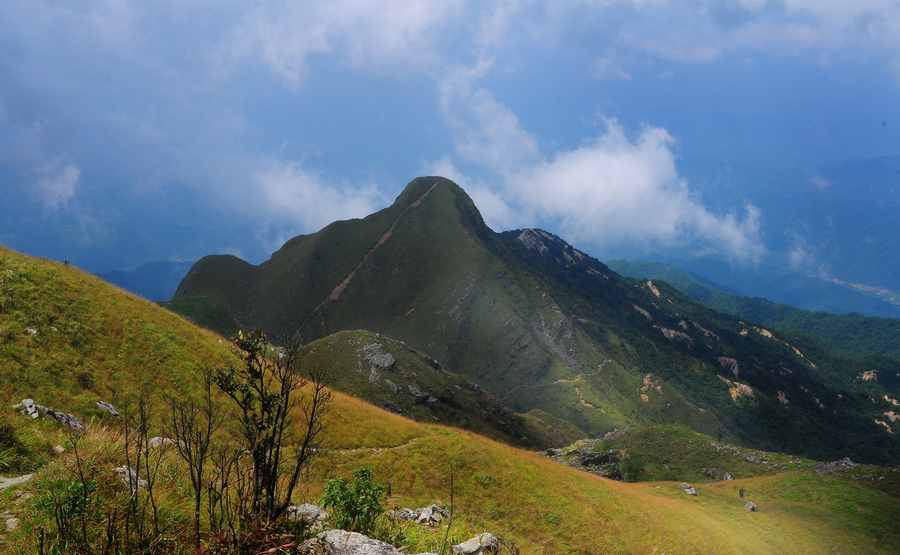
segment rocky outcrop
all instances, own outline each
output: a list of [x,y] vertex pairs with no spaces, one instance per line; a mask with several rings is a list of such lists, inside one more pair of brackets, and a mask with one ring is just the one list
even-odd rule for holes
[[140,478],[136,470],[133,468],[126,466],[123,466],[112,469],[120,477],[121,481],[131,489],[132,496],[136,493],[138,488],[146,488],[148,484],[146,480]]
[[303,543],[298,549],[298,553],[309,555],[404,555],[404,553],[390,544],[373,539],[361,534],[338,529],[334,529],[319,533],[315,538]]
[[393,512],[389,515],[397,520],[411,521],[428,526],[438,526],[445,518],[449,518],[450,514],[448,510],[435,504],[425,507],[417,509],[403,508]]
[[600,440],[583,440],[578,442],[571,447],[563,449],[549,449],[545,452],[547,456],[564,464],[608,478],[618,480],[623,479],[619,467],[623,457],[620,452],[614,449],[602,450],[597,450]]
[[817,474],[821,475],[825,475],[849,470],[857,466],[848,456],[844,458],[830,462],[822,462],[817,464],[814,469]]
[[368,378],[370,383],[378,383],[382,373],[393,368],[396,363],[395,357],[384,349],[383,345],[379,343],[370,343],[362,347],[359,352],[361,360],[365,363],[369,370],[369,374]]
[[453,553],[457,555],[472,555],[495,554],[500,552],[500,542],[498,538],[490,533],[482,533],[462,543],[453,546]]
[[740,368],[737,359],[731,357],[721,356],[717,360],[719,364],[722,369],[727,370],[731,372],[735,378],[739,378]]
[[722,481],[727,481],[734,480],[734,477],[731,473],[718,468],[703,468],[702,471],[705,476],[713,480]]
[[50,417],[73,430],[80,432],[84,430],[83,424],[74,416],[70,414],[37,404],[32,399],[28,398],[23,400],[12,408],[20,410],[22,414],[31,418],[36,419],[42,416]]

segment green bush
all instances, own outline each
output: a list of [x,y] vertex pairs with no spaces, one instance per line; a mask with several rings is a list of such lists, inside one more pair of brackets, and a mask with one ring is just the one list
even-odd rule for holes
[[386,490],[385,486],[375,482],[371,468],[361,468],[354,471],[352,481],[349,483],[343,479],[331,479],[326,484],[321,502],[331,513],[332,524],[338,528],[366,534],[370,533],[378,517],[385,512],[381,502]]

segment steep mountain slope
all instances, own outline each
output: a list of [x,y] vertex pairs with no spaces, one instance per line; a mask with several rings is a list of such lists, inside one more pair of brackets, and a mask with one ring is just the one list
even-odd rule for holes
[[890,408],[869,402],[870,392],[854,382],[857,373],[825,360],[812,360],[795,346],[764,329],[698,306],[670,288],[628,280],[551,234],[535,229],[497,234],[487,227],[467,193],[447,179],[426,176],[412,181],[392,206],[361,220],[337,222],[319,232],[290,240],[265,263],[255,267],[232,257],[208,257],[199,261],[180,285],[174,301],[206,302],[229,310],[239,324],[286,336],[298,330],[307,338],[321,337],[339,330],[365,328],[403,340],[489,389],[509,406],[552,429],[576,428],[584,435],[595,436],[630,422],[681,422],[697,430],[747,442],[758,447],[829,457],[846,454],[873,460],[900,460],[894,429],[875,422]]
[[335,333],[311,343],[305,347],[304,366],[314,367],[324,372],[329,384],[336,388],[389,410],[421,421],[448,424],[465,428],[511,443],[524,446],[539,447],[554,442],[530,420],[512,412],[477,384],[443,368],[437,361],[413,349],[404,343],[382,335],[362,330]]
[[823,343],[836,352],[856,358],[873,357],[891,357],[900,361],[900,319],[875,317],[856,314],[837,314],[808,311],[762,298],[743,296],[728,291],[724,288],[701,277],[668,264],[645,261],[618,260],[610,262],[610,267],[625,276],[640,279],[664,280],[689,297],[717,311],[733,315],[768,326],[780,332]]
[[[448,503],[451,468],[453,473],[455,517],[450,536],[455,542],[487,529],[518,544],[523,553],[602,553],[611,552],[722,553],[819,552],[890,553],[900,540],[894,523],[900,514],[900,498],[839,474],[820,476],[804,470],[700,486],[700,497],[687,497],[676,483],[628,484],[609,481],[564,466],[535,453],[519,450],[467,431],[415,422],[338,392],[328,418],[324,446],[295,501],[316,501],[327,478],[345,475],[364,464],[372,467],[378,480],[391,483],[391,506],[420,506],[433,502]],[[189,396],[199,369],[211,362],[226,363],[233,358],[226,342],[158,306],[121,291],[75,269],[0,249],[2,351],[0,357],[3,403],[27,394],[73,412],[87,424],[87,434],[80,448],[112,487],[122,487],[112,469],[124,463],[114,419],[94,408],[93,400],[104,394],[104,380],[116,385],[122,398],[135,395],[143,382],[158,387],[152,393]],[[20,526],[0,539],[11,552],[37,552],[38,527],[54,517],[40,504],[42,483],[72,476],[73,451],[55,455],[49,446],[65,444],[66,434],[54,421],[26,419],[7,408],[2,415],[17,435],[43,454],[46,464],[31,482],[21,486],[31,497],[8,490],[0,491],[0,512],[10,511],[21,518]],[[157,484],[163,512],[182,525],[166,532],[183,547],[190,543],[190,488],[184,473],[165,465]],[[443,531],[411,527],[409,552],[438,549]],[[737,489],[744,488],[761,511],[747,512]],[[353,364],[344,372],[359,372]]]

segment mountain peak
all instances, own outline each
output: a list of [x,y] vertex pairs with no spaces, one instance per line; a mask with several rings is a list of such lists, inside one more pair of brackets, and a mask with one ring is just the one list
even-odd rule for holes
[[465,222],[479,232],[488,229],[480,212],[472,199],[463,188],[450,179],[440,176],[420,176],[409,182],[395,201],[394,206],[399,206],[405,209],[419,206],[427,199],[432,202],[452,203],[455,208],[460,214]]

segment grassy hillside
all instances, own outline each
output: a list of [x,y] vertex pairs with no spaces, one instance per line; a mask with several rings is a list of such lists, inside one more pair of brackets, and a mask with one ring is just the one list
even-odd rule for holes
[[521,230],[499,234],[486,227],[472,200],[461,188],[444,178],[426,177],[414,179],[391,207],[362,219],[335,223],[316,233],[291,239],[265,263],[255,267],[229,257],[208,257],[198,262],[181,285],[172,305],[191,299],[229,308],[236,322],[284,336],[300,328],[307,338],[324,337],[340,330],[368,329],[399,339],[479,384],[561,442],[575,434],[592,438],[629,424],[680,423],[698,431],[761,448],[822,457],[852,456],[873,461],[900,461],[900,445],[892,431],[875,422],[891,407],[868,400],[874,393],[854,382],[860,370],[837,361],[823,349],[813,358],[800,346],[738,318],[706,309],[670,288],[624,278],[556,236],[540,230]]
[[[449,501],[449,475],[453,473],[456,516],[450,538],[459,540],[486,529],[516,542],[524,553],[691,552],[750,553],[891,552],[900,539],[894,523],[900,514],[899,498],[839,476],[819,477],[804,470],[702,486],[699,498],[685,496],[675,483],[625,484],[606,480],[558,464],[537,453],[520,450],[466,431],[416,422],[338,393],[328,419],[325,445],[296,500],[316,500],[326,478],[346,475],[361,465],[370,465],[380,480],[391,483],[391,505],[410,506]],[[0,376],[5,384],[3,406],[25,395],[69,411],[88,422],[88,434],[81,452],[95,463],[105,486],[114,489],[118,483],[111,469],[123,463],[114,422],[92,407],[95,399],[116,390],[121,398],[133,395],[143,383],[160,393],[188,395],[201,367],[228,361],[232,355],[226,342],[165,310],[71,268],[2,250],[0,256],[2,282]],[[44,465],[33,482],[15,489],[35,496],[16,497],[14,489],[0,492],[0,508],[23,519],[20,528],[1,540],[13,552],[34,552],[37,527],[51,518],[40,506],[41,495],[50,484],[71,475],[72,452],[56,456],[48,446],[65,443],[66,435],[53,422],[16,416],[7,407],[3,418],[13,428],[13,439],[40,456]],[[172,538],[186,540],[188,501],[184,475],[165,465],[160,484],[167,522],[172,523]],[[405,540],[412,550],[435,549],[442,531],[410,527]],[[736,488],[744,487],[761,509],[757,514],[745,511]]]

